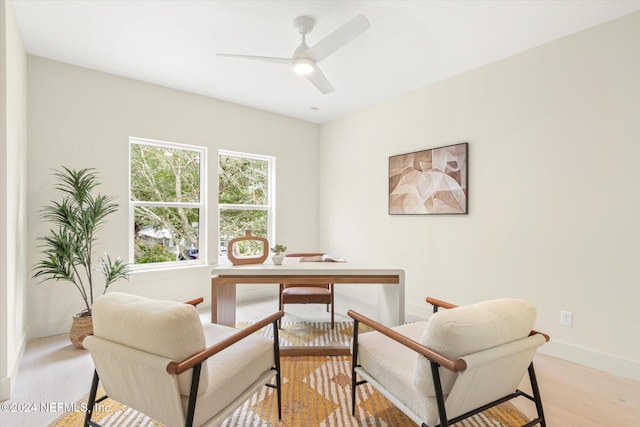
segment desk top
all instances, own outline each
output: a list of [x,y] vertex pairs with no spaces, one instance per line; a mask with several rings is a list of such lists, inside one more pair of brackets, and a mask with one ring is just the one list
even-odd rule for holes
[[403,269],[383,267],[375,267],[371,265],[358,264],[347,262],[300,262],[299,258],[285,259],[282,265],[275,265],[270,263],[237,265],[225,264],[214,265],[211,274],[214,276],[235,275],[250,276],[255,275],[282,276],[286,275],[305,276],[310,276],[319,275],[326,276],[330,275],[343,276],[350,275],[357,276],[361,275],[368,276],[376,276],[374,275],[386,276],[390,275],[404,277],[405,273]]

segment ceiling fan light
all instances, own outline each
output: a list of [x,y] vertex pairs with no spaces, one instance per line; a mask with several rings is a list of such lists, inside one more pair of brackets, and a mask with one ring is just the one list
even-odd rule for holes
[[314,69],[314,63],[311,59],[305,58],[298,58],[293,61],[293,70],[296,74],[303,75],[307,75],[312,73]]

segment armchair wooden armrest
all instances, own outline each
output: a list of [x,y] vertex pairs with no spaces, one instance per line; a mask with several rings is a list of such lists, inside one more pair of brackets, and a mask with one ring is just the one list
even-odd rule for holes
[[274,328],[276,328],[275,322],[284,316],[284,311],[279,311],[246,328],[240,330],[236,333],[217,343],[199,352],[180,362],[170,362],[167,366],[167,373],[177,375],[190,369],[228,347],[234,344],[271,323],[274,323]]
[[393,330],[359,313],[350,310],[346,313],[357,322],[360,322],[366,325],[421,355],[447,369],[454,372],[460,372],[466,370],[466,362],[461,359],[452,360]]
[[[427,297],[426,302],[434,306],[434,313],[439,309],[437,308],[441,308],[450,309],[458,306],[453,304],[431,297]],[[537,334],[541,334],[545,339],[548,342],[550,339],[549,335],[532,329],[529,335],[530,336]]]
[[189,304],[195,306],[196,306],[204,301],[203,297],[200,297],[190,300],[184,302],[184,304]]
[[453,304],[431,297],[426,297],[426,302],[434,306],[434,312],[438,308],[442,308],[449,309],[457,307],[458,306]]

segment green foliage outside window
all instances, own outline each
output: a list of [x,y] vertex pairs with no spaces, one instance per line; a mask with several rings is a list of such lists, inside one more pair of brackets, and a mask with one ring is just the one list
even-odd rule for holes
[[151,263],[172,261],[176,261],[176,255],[171,252],[169,248],[161,244],[147,245],[140,243],[135,246],[135,258],[137,263]]
[[[223,252],[226,248],[228,241],[236,237],[244,236],[246,230],[251,230],[254,236],[267,237],[268,220],[267,215],[269,162],[265,160],[226,155],[219,155],[219,202],[221,206],[219,211],[220,237],[221,248]],[[262,248],[252,247],[250,242],[238,246],[241,256],[247,256],[254,255],[262,250]]]
[[244,158],[224,155],[219,155],[219,204],[267,205],[268,193],[268,162],[264,160]]
[[[131,183],[131,201],[148,203],[136,203],[134,210],[134,256],[136,264],[192,259],[197,256],[199,244],[199,220],[200,208],[183,206],[179,204],[200,202],[200,151],[155,146],[135,143],[131,145],[130,165]],[[152,203],[178,204],[176,206],[157,206]]]

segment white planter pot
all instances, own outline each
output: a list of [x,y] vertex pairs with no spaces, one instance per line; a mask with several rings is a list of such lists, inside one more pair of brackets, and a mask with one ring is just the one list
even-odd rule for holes
[[284,254],[278,254],[272,256],[272,260],[275,266],[276,265],[281,265],[283,262],[284,258]]

